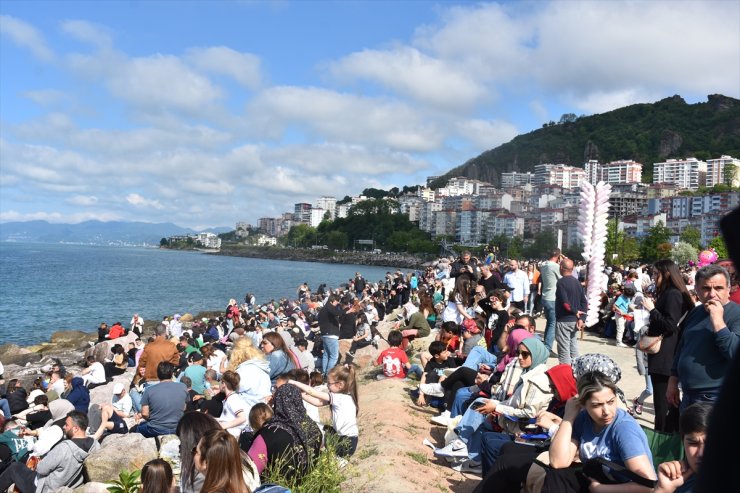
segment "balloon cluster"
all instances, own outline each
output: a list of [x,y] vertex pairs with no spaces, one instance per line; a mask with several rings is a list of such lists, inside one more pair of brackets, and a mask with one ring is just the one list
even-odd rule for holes
[[718,253],[712,248],[703,251],[699,253],[698,258],[698,267],[703,267],[712,264],[718,260]]
[[587,294],[588,307],[586,321],[587,326],[594,326],[599,321],[599,309],[601,302],[601,287],[604,282],[604,260],[606,252],[608,210],[610,205],[609,200],[611,185],[600,182],[595,187],[586,181],[581,185],[578,230],[584,248],[582,253],[583,257],[588,263]]

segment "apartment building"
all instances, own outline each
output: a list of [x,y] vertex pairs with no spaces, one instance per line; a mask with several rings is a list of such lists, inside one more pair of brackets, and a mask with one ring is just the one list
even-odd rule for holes
[[501,175],[501,189],[507,189],[512,188],[521,187],[532,184],[535,175],[531,172],[502,172]]
[[671,183],[675,185],[680,189],[691,190],[697,190],[700,186],[704,186],[706,182],[707,167],[707,163],[693,157],[684,159],[668,159],[666,162],[654,163],[653,179],[653,183]]
[[740,159],[734,158],[730,156],[724,155],[716,159],[710,159],[706,161],[707,166],[706,175],[706,186],[710,187],[721,184],[725,184],[737,187],[740,186]]
[[580,187],[581,183],[586,181],[586,173],[584,169],[560,164],[541,164],[535,166],[533,185],[557,185],[563,188],[568,189]]
[[307,203],[294,203],[294,221],[299,223],[310,224],[311,218],[311,212],[312,208],[311,204]]
[[524,232],[524,218],[510,213],[500,213],[496,214],[491,214],[488,218],[486,241],[490,241],[493,237],[502,235],[510,238],[523,236]]
[[335,218],[336,210],[336,204],[337,200],[335,197],[327,196],[323,196],[316,200],[315,208],[319,209],[323,209],[324,211],[328,211],[332,220]]
[[602,181],[609,184],[641,183],[642,175],[642,164],[631,160],[618,160],[599,166],[598,181]]

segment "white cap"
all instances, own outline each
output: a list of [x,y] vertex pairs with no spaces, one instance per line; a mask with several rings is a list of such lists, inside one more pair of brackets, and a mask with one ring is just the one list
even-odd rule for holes
[[116,395],[120,394],[124,390],[124,386],[122,383],[118,382],[119,383],[115,383],[113,387],[113,394]]

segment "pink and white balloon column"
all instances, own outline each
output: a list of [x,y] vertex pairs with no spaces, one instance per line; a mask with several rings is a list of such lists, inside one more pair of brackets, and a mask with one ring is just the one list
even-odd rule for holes
[[591,327],[599,321],[599,309],[601,301],[601,292],[605,275],[604,270],[606,249],[609,200],[611,185],[601,182],[594,186],[586,182],[581,185],[580,198],[580,210],[578,226],[578,232],[584,247],[582,255],[588,263],[587,290],[586,295],[588,303],[587,315],[585,325]]

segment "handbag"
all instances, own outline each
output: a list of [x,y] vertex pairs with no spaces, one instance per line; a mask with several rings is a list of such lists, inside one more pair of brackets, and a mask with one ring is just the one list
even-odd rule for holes
[[[647,336],[647,326],[644,326],[644,331],[640,330],[641,334],[637,343],[637,349],[647,354],[652,355],[656,354],[660,351],[663,335],[657,336]],[[681,324],[684,319],[689,312],[687,310],[682,316],[678,322],[677,327]]]

